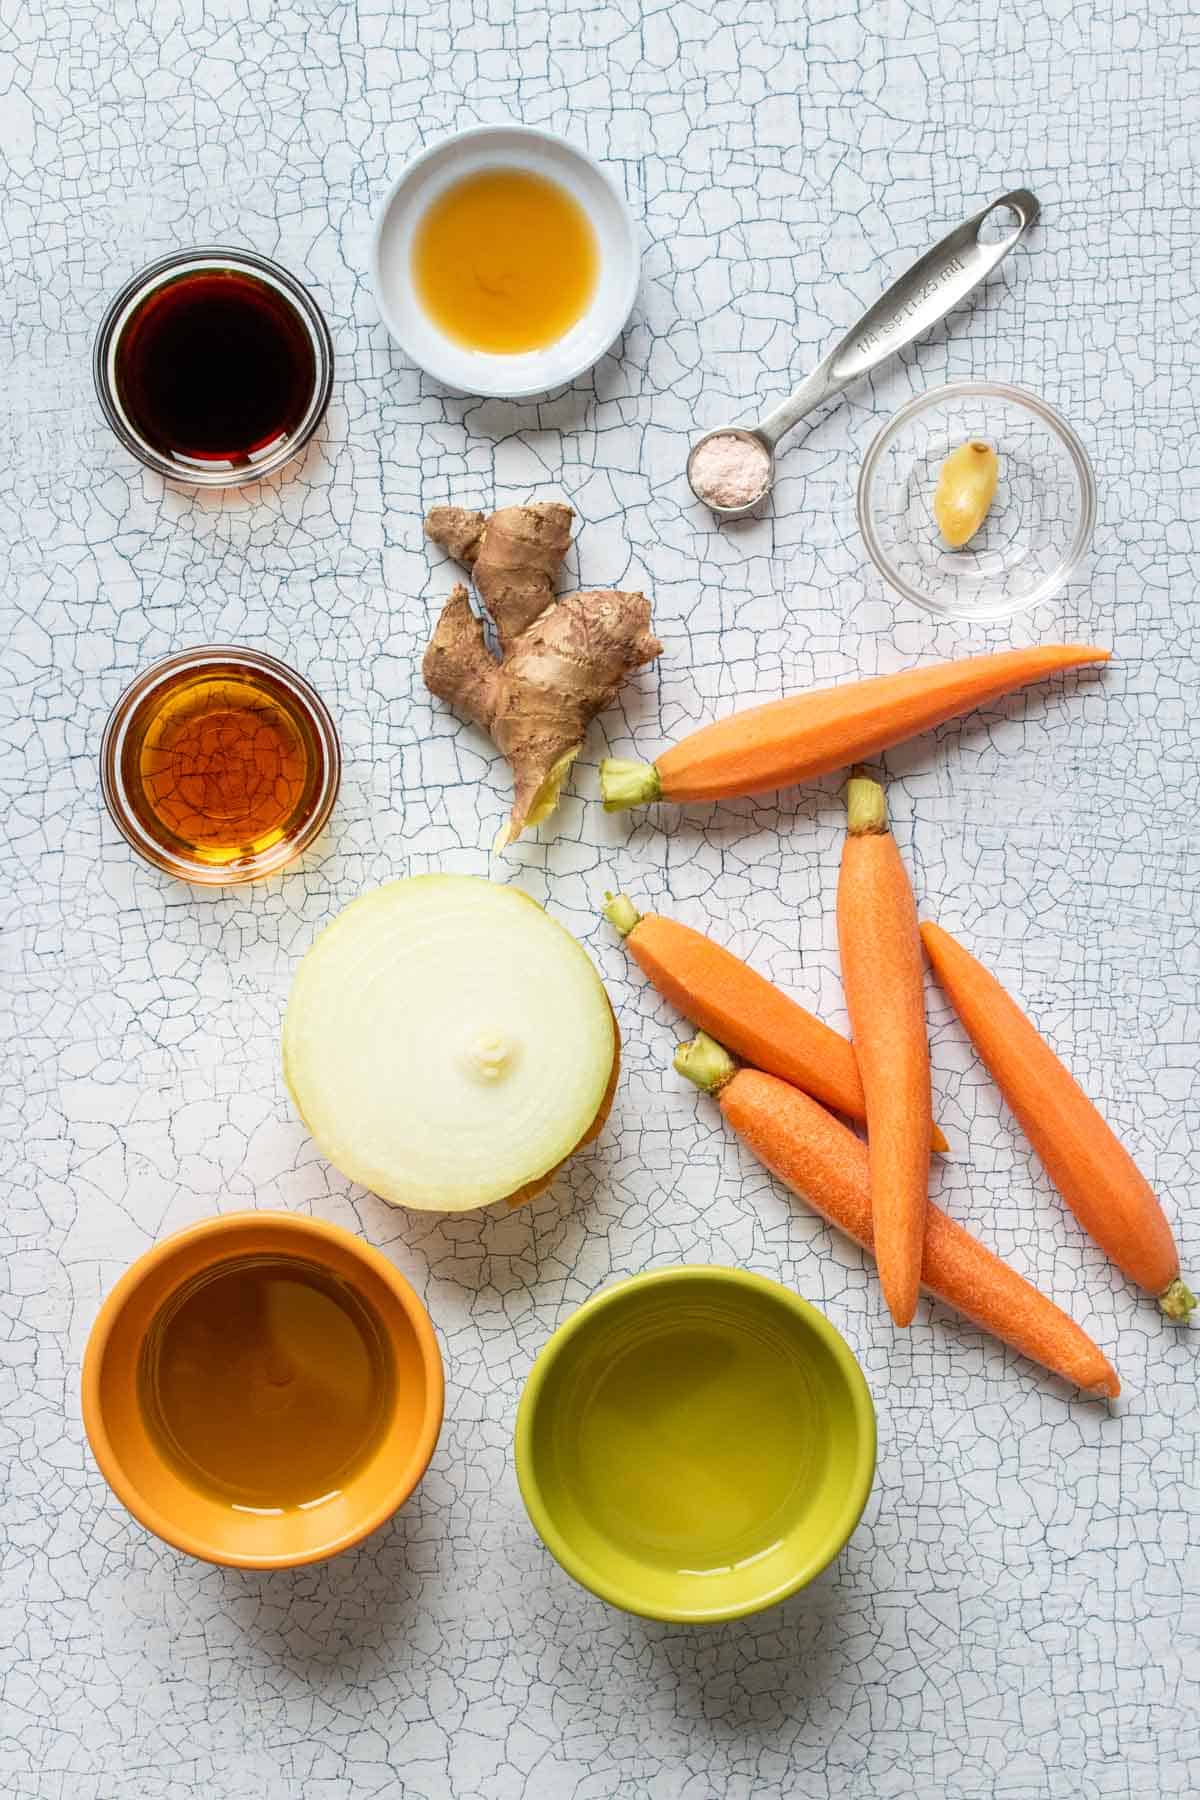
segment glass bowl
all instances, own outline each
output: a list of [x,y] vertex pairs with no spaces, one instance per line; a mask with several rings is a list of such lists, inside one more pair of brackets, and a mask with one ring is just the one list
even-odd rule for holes
[[[285,467],[306,447],[324,417],[332,391],[334,356],[331,334],[318,305],[306,288],[280,265],[250,250],[212,246],[171,253],[152,263],[132,277],[112,300],[98,330],[93,353],[93,373],[97,394],[108,424],[128,451],[161,477],[198,488],[232,488],[259,481]],[[276,438],[240,457],[192,457],[151,442],[143,435],[122,394],[119,361],[124,336],[134,319],[173,286],[195,276],[225,274],[250,278],[286,307],[310,345],[313,361],[313,385],[298,421]]]
[[[940,616],[967,619],[999,619],[1036,605],[1060,589],[1079,568],[1089,549],[1096,516],[1096,487],[1090,464],[1081,442],[1064,420],[1034,394],[995,382],[971,381],[949,384],[910,401],[879,431],[864,460],[857,489],[857,519],[870,557],[888,583],[912,602]],[[951,549],[942,540],[931,509],[942,463],[952,451],[973,437],[989,442],[998,452],[1001,473],[995,497],[982,527],[963,548]]]
[[217,645],[171,654],[145,669],[120,696],[106,724],[100,752],[101,789],[109,814],[126,840],[145,861],[176,878],[201,886],[223,886],[260,880],[290,865],[313,843],[329,819],[340,784],[341,756],[336,727],[322,700],[305,680],[274,657],[239,646]]

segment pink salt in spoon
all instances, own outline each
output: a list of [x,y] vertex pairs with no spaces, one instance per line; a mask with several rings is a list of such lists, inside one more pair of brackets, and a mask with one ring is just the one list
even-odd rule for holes
[[[1039,203],[1029,190],[1014,190],[993,201],[921,257],[879,299],[787,399],[755,423],[720,427],[697,439],[688,457],[687,474],[693,493],[720,519],[737,519],[750,513],[766,496],[774,482],[776,445],[801,419],[927,331],[968,297],[1022,240],[1039,215]],[[997,213],[1007,214],[1011,225],[1001,236],[982,237],[984,225]]]

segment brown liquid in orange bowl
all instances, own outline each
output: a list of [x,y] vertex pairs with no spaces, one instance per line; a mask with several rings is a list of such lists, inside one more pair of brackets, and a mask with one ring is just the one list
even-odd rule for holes
[[436,1335],[420,1299],[386,1256],[342,1228],[296,1214],[251,1211],[218,1215],[179,1231],[148,1250],[120,1277],[101,1307],[84,1352],[81,1387],[84,1424],[98,1467],[119,1499],[146,1528],[184,1552],[210,1562],[246,1568],[293,1567],[322,1560],[362,1540],[406,1501],[428,1467],[443,1419],[444,1379]]
[[378,1449],[395,1405],[394,1355],[378,1323],[350,1285],[299,1256],[244,1256],[206,1270],[184,1285],[154,1321],[142,1347],[139,1396],[147,1425],[159,1448],[185,1479],[212,1497],[265,1513],[319,1504],[339,1492]]

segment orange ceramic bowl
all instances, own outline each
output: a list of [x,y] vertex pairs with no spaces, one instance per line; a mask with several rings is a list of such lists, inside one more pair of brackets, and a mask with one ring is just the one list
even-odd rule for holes
[[[216,1217],[185,1229],[152,1248],[128,1269],[105,1300],[89,1338],[82,1369],[83,1420],[94,1456],[109,1486],[138,1521],[170,1545],[202,1560],[240,1568],[282,1568],[321,1561],[357,1543],[389,1518],[414,1490],[431,1460],[443,1417],[444,1382],[441,1358],[429,1316],[410,1285],[382,1253],[339,1227],[304,1217],[269,1212],[247,1212]],[[302,1260],[346,1284],[373,1322],[393,1364],[386,1417],[365,1458],[353,1467],[340,1488],[318,1504],[265,1513],[241,1507],[187,1478],[146,1422],[140,1369],[147,1334],[166,1306],[185,1285],[238,1259],[282,1257]]]

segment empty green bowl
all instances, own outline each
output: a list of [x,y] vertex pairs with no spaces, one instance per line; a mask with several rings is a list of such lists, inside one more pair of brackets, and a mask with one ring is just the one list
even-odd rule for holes
[[761,1275],[721,1267],[691,1266],[656,1270],[624,1280],[587,1301],[544,1345],[528,1377],[516,1418],[515,1457],[522,1498],[539,1536],[566,1572],[599,1597],[631,1613],[664,1621],[713,1623],[745,1616],[777,1603],[810,1582],[844,1546],[863,1512],[875,1469],[875,1416],[869,1390],[851,1348],[823,1315],[800,1297]]

